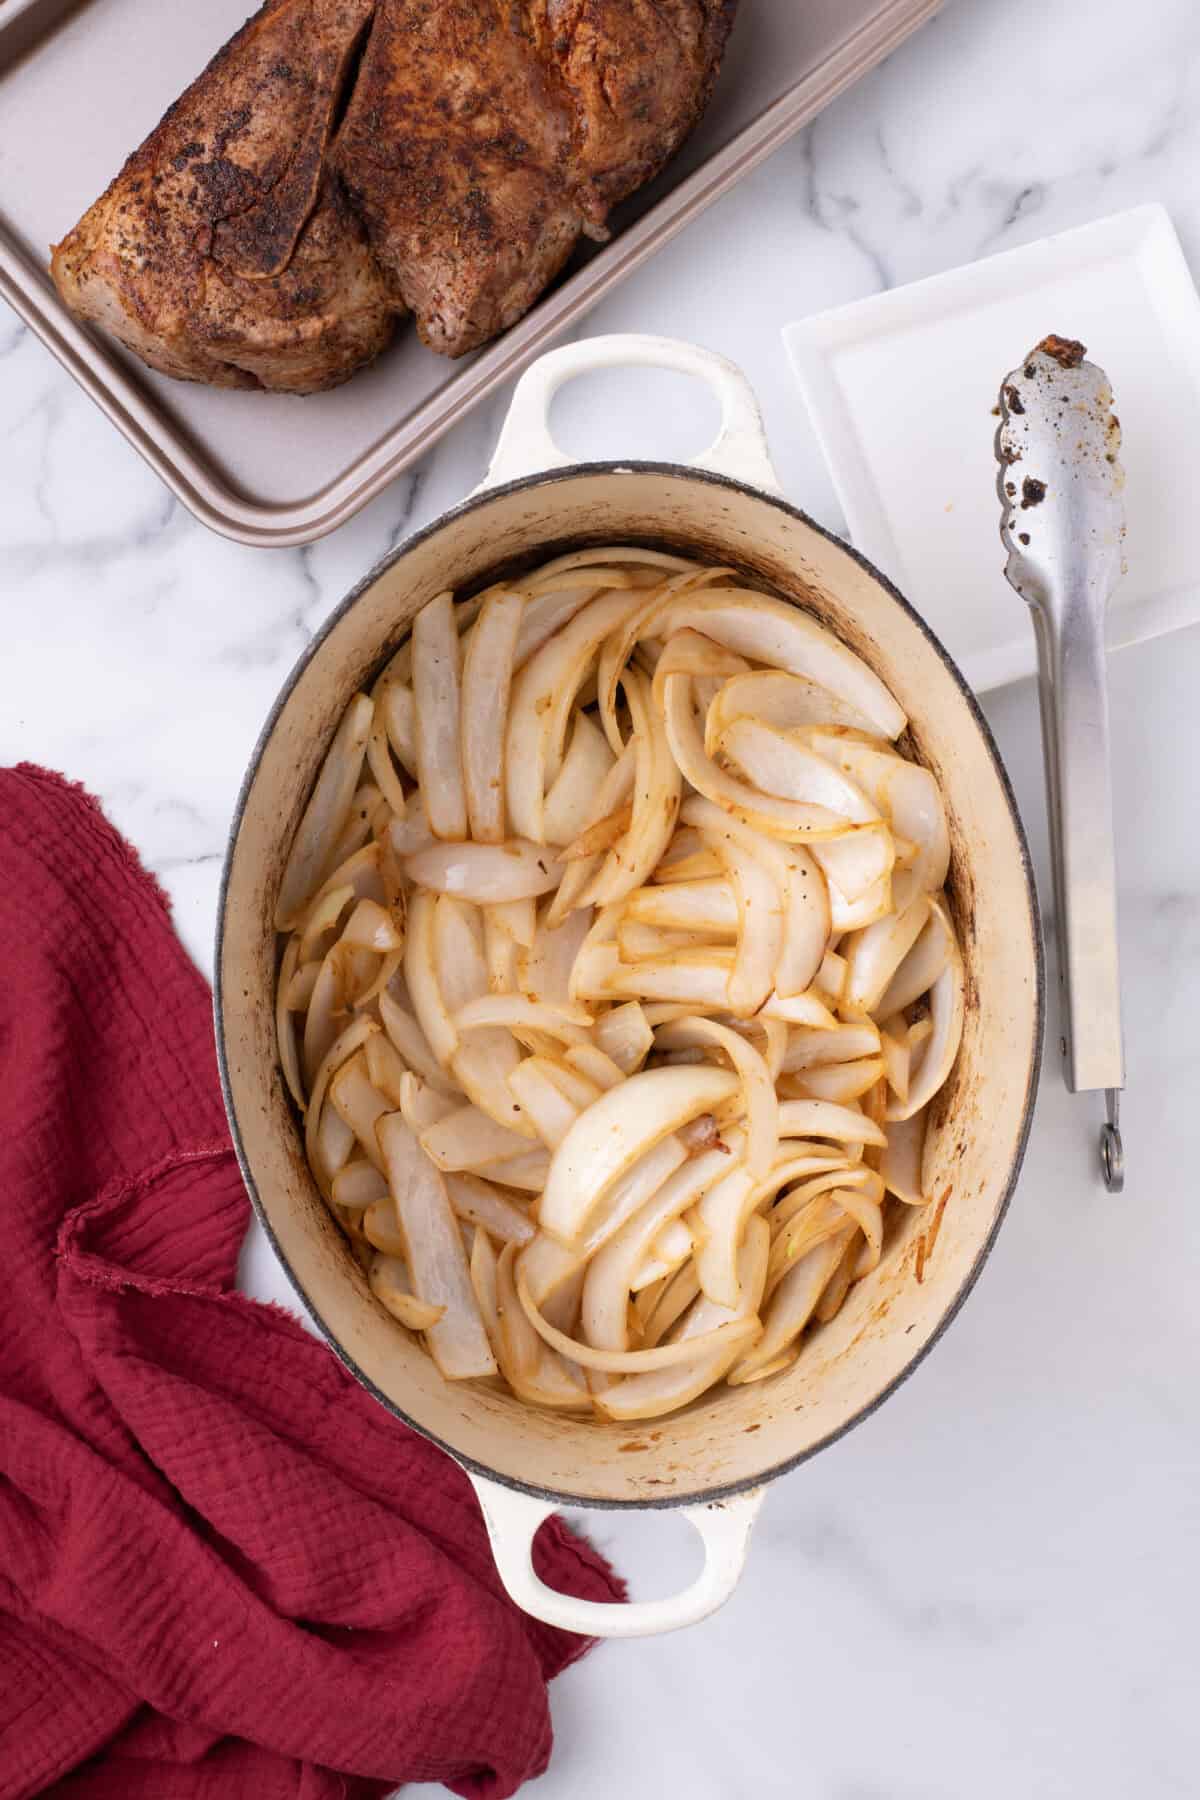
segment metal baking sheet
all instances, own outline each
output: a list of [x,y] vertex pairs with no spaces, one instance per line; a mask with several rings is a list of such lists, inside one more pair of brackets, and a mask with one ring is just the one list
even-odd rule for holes
[[208,59],[242,22],[246,0],[209,0],[205,6],[161,6],[161,0],[0,0],[0,295],[7,299],[182,501],[208,526],[244,543],[281,546],[311,542],[347,520],[498,384],[520,371],[611,287],[936,12],[942,0],[743,0],[713,102],[694,136],[661,177],[617,211],[611,243],[584,253],[521,322],[490,347],[453,363],[426,350],[409,327],[376,363],[333,392],[302,398],[181,383],[151,373],[107,339],[76,323],[54,293],[46,269],[49,244],[63,236]]

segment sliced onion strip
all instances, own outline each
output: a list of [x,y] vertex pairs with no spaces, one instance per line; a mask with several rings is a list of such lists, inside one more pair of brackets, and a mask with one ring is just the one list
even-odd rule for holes
[[530,658],[514,681],[506,732],[505,775],[509,823],[518,834],[536,842],[544,842],[544,809],[546,786],[554,780],[560,768],[566,727],[577,694],[604,638],[638,602],[627,593],[612,592],[598,596],[581,610]]
[[539,1002],[527,998],[522,994],[487,994],[469,1002],[454,1016],[453,1023],[458,1035],[485,1026],[515,1027],[522,1025],[545,1033],[569,1045],[589,1043],[588,1029],[593,1023],[593,1016],[585,1009],[565,1001]]
[[890,1123],[887,1132],[887,1145],[881,1156],[879,1172],[887,1190],[907,1205],[917,1207],[927,1204],[928,1197],[922,1177],[924,1147],[928,1114],[923,1110],[906,1119]]
[[626,902],[626,917],[637,922],[663,929],[705,932],[710,939],[735,934],[738,927],[738,908],[732,885],[725,875],[713,879],[643,887],[630,894]]
[[349,815],[360,776],[373,714],[372,702],[361,693],[352,700],[342,718],[319,771],[313,791],[296,830],[280,884],[275,915],[276,930],[291,930],[297,917],[320,882]]
[[711,1352],[741,1344],[759,1329],[757,1317],[729,1320],[693,1337],[645,1349],[620,1351],[600,1349],[569,1337],[552,1326],[533,1303],[519,1265],[517,1271],[517,1294],[529,1322],[543,1339],[564,1356],[586,1368],[612,1373],[632,1373],[692,1364]]
[[[683,1349],[696,1344],[715,1345],[719,1335],[726,1334],[724,1342],[698,1361],[630,1376],[596,1396],[596,1410],[613,1421],[663,1416],[696,1398],[724,1376],[733,1362],[745,1355],[746,1339],[734,1334],[744,1332],[752,1340],[762,1331],[757,1311],[765,1279],[768,1235],[763,1220],[750,1219],[738,1263],[738,1281],[741,1297],[735,1309],[726,1309],[705,1298],[695,1303],[674,1343],[661,1348]],[[657,1355],[658,1347],[642,1354]]]
[[829,761],[803,743],[754,719],[743,717],[732,722],[720,736],[717,747],[761,792],[823,808],[857,825],[878,821],[880,812],[865,794]]
[[623,1349],[628,1347],[628,1297],[640,1265],[667,1226],[678,1219],[727,1168],[728,1158],[718,1151],[709,1151],[682,1164],[589,1261],[582,1295],[581,1324],[586,1340],[597,1348]]
[[824,729],[804,732],[804,740],[867,793],[887,818],[895,835],[913,844],[914,853],[911,865],[920,888],[927,893],[941,889],[949,869],[950,847],[946,816],[938,783],[928,769],[851,730]]
[[929,915],[930,903],[926,894],[919,889],[914,893],[915,879],[911,873],[904,873],[893,880],[893,910],[887,916],[854,935],[842,947],[848,964],[844,999],[847,1005],[863,1012],[874,1012],[900,966],[922,932]]
[[[614,753],[620,754],[620,736],[616,726],[616,706],[617,692],[627,665],[640,637],[644,637],[653,627],[655,617],[672,598],[731,573],[716,567],[698,568],[694,566],[666,579],[649,591],[643,603],[608,640],[602,650],[598,669],[597,696],[604,729]],[[708,649],[715,654],[719,654],[716,646],[707,639]]]
[[782,1068],[784,1072],[791,1073],[877,1055],[880,1049],[880,1031],[870,1019],[861,1019],[851,1023],[837,1024],[826,1030],[801,1026],[790,1027]]
[[518,956],[518,977],[522,991],[535,1003],[556,1006],[573,1006],[578,997],[572,993],[572,976],[578,955],[593,925],[591,909],[581,908],[572,912],[561,924],[552,925],[545,910],[539,919],[532,946]]
[[813,1067],[792,1076],[785,1077],[787,1097],[820,1099],[846,1104],[858,1099],[874,1086],[884,1073],[884,1063],[881,1057],[841,1061],[822,1067]]
[[831,810],[766,794],[735,778],[706,755],[693,708],[691,678],[683,673],[668,676],[663,685],[664,716],[672,755],[681,774],[699,793],[735,816],[771,836],[788,841],[813,840],[824,837],[836,838],[854,828]]
[[812,1144],[801,1149],[801,1140],[788,1140],[786,1146],[781,1144],[779,1157],[769,1174],[756,1186],[754,1204],[758,1207],[773,1199],[780,1190],[794,1182],[803,1181],[819,1175],[838,1173],[844,1177],[850,1166],[844,1154],[834,1152],[829,1145]]
[[641,1342],[649,1348],[660,1342],[687,1311],[700,1294],[699,1280],[694,1261],[689,1259],[666,1283],[656,1303],[644,1317],[641,1327]]
[[316,1165],[323,1173],[329,1185],[349,1159],[356,1143],[354,1130],[331,1105],[326,1105],[322,1112],[316,1135]]
[[375,1201],[387,1197],[389,1192],[385,1178],[379,1169],[365,1158],[357,1158],[342,1166],[334,1177],[331,1186],[331,1198],[334,1203],[352,1212],[364,1213]]
[[889,1088],[902,1105],[907,1099],[912,1057],[907,1023],[901,1013],[880,1027],[880,1051]]
[[611,1187],[598,1206],[594,1208],[586,1231],[579,1243],[585,1256],[589,1256],[607,1242],[689,1158],[678,1134],[671,1134],[642,1155]]
[[386,835],[388,845],[393,858],[400,859],[427,847],[436,841],[426,812],[424,794],[418,791],[414,796],[405,818],[392,820]]
[[567,1049],[564,1059],[567,1065],[588,1079],[598,1091],[604,1091],[621,1083],[625,1078],[625,1073],[614,1059],[592,1042],[574,1045]]
[[782,731],[808,726],[847,726],[869,729],[868,719],[827,688],[805,677],[778,670],[762,669],[734,676],[724,683],[707,710],[705,739],[707,751],[713,756],[722,732],[738,718],[749,717]]
[[411,1331],[427,1331],[443,1317],[447,1308],[418,1299],[406,1286],[407,1265],[394,1254],[378,1254],[373,1258],[368,1278],[371,1291],[389,1313]]
[[779,1114],[775,1088],[765,1061],[758,1049],[742,1035],[722,1023],[703,1017],[691,1017],[662,1027],[657,1035],[657,1042],[668,1047],[714,1046],[727,1056],[740,1081],[747,1124],[744,1154],[745,1165],[753,1181],[761,1179],[771,1167],[776,1154],[779,1135]]
[[[753,831],[700,795],[686,801],[682,815],[689,825],[700,830],[727,870],[756,861],[770,872],[780,898],[782,941],[773,965],[774,990],[781,998],[792,998],[807,989],[820,968],[830,932],[830,911],[825,881],[819,867],[807,850],[795,843],[778,844]],[[731,878],[736,901],[737,889]]]
[[386,683],[379,691],[378,700],[391,750],[410,776],[416,777],[417,769],[415,709],[411,687],[396,681]]
[[498,1372],[475,1299],[460,1231],[442,1179],[399,1114],[389,1114],[378,1123],[378,1140],[400,1226],[409,1247],[408,1262],[417,1299],[442,1309],[437,1320],[426,1328],[426,1342],[438,1368],[448,1379],[468,1379]]
[[543,1058],[546,1073],[559,1090],[581,1111],[593,1103],[604,1089],[602,1085],[596,1084],[561,1060],[562,1055],[561,1046],[555,1044],[551,1054]]
[[653,1044],[653,1033],[640,1003],[633,1001],[615,1007],[598,1019],[593,1034],[597,1045],[626,1076],[633,1074],[641,1065]]
[[[836,898],[843,903],[842,910],[871,896],[872,902],[880,896],[885,911],[890,903],[890,889],[887,884],[893,867],[895,847],[890,830],[883,822],[858,827],[837,839],[816,841],[812,845],[812,854],[820,865],[830,886],[831,905]],[[846,929],[858,920],[843,922],[834,906],[833,929]]]
[[362,1229],[367,1241],[385,1257],[403,1259],[407,1252],[407,1246],[399,1227],[390,1193],[385,1184],[385,1192],[383,1196],[369,1205],[362,1216]]
[[388,910],[373,899],[364,898],[357,901],[342,930],[341,941],[347,945],[370,950],[382,955],[396,953],[404,948],[404,935]]
[[738,1249],[755,1206],[755,1177],[746,1165],[738,1164],[709,1189],[695,1213],[696,1232],[699,1244],[695,1259],[701,1290],[711,1302],[731,1308],[738,1306]]
[[530,1149],[529,1138],[507,1128],[469,1102],[439,1120],[421,1134],[421,1146],[442,1171],[480,1170],[523,1155]]
[[378,1032],[368,1039],[364,1051],[366,1070],[370,1083],[395,1107],[401,1107],[401,1094],[405,1080],[414,1080],[384,1032]]
[[549,1154],[543,1146],[526,1149],[517,1155],[499,1160],[485,1160],[476,1165],[475,1172],[506,1187],[538,1195],[544,1188],[549,1168]]
[[402,1115],[412,1131],[419,1137],[432,1126],[458,1110],[459,1101],[432,1087],[410,1071],[406,1071],[400,1079],[398,1105]]
[[372,834],[377,813],[386,806],[373,782],[362,782],[354,792],[345,824],[330,850],[325,866],[328,870],[335,868],[349,859],[363,848]]
[[454,1085],[437,1060],[418,1022],[395,998],[389,986],[378,994],[379,1015],[385,1031],[404,1063],[425,1081],[441,1092],[453,1092]]
[[519,670],[564,626],[579,613],[588,602],[604,591],[607,584],[598,582],[593,578],[583,578],[576,582],[559,588],[525,586],[527,596],[514,656],[514,668]]
[[731,588],[684,596],[655,621],[661,636],[689,627],[751,659],[818,682],[867,718],[887,739],[897,738],[907,722],[904,713],[881,680],[845,644],[799,608],[787,602],[744,589]]
[[379,1163],[380,1153],[376,1139],[376,1124],[389,1110],[389,1101],[374,1086],[366,1072],[365,1059],[356,1055],[344,1064],[330,1082],[329,1099],[336,1112],[354,1133],[366,1155],[374,1162]]
[[949,962],[930,989],[930,1002],[933,1027],[918,1068],[911,1080],[907,1097],[904,1102],[894,1101],[887,1109],[888,1121],[902,1121],[925,1108],[948,1078],[961,1042],[965,1016],[965,983],[962,957],[951,934]]
[[489,915],[500,929],[507,933],[519,947],[528,948],[533,946],[536,929],[536,905],[532,896],[489,906]]
[[412,667],[418,776],[430,827],[437,838],[462,840],[467,834],[467,813],[460,746],[460,649],[451,595],[445,592],[428,602],[415,617],[412,630]]
[[682,775],[674,760],[662,718],[651,703],[648,683],[633,671],[626,671],[625,686],[633,724],[636,750],[632,813],[628,830],[609,852],[601,872],[584,892],[581,903],[607,905],[623,899],[648,878],[672,837],[682,795]]
[[518,986],[517,971],[517,944],[497,920],[495,907],[488,907],[484,913],[484,944],[489,990],[493,995],[515,995]]
[[727,1377],[731,1387],[757,1379],[804,1330],[810,1321],[833,1272],[844,1254],[852,1232],[844,1229],[797,1261],[778,1284],[767,1304],[762,1335],[747,1355],[734,1365]]
[[561,872],[556,858],[545,846],[514,838],[505,843],[449,843],[432,845],[406,858],[404,866],[407,878],[419,887],[487,906],[537,897],[556,887]]
[[328,933],[334,930],[343,912],[354,901],[354,888],[348,884],[336,888],[322,890],[310,906],[302,925],[299,941],[299,955],[302,962],[320,961],[327,947],[321,943]]
[[488,595],[473,626],[463,661],[461,713],[461,761],[470,836],[480,844],[500,844],[505,837],[504,782],[505,731],[516,647],[525,604],[521,594],[501,589]]
[[889,1017],[904,1010],[929,991],[950,962],[954,949],[954,936],[943,902],[932,904],[928,920],[920,935],[880,999],[877,1009],[881,1017]]
[[556,1150],[580,1115],[580,1109],[567,1098],[551,1077],[543,1060],[535,1056],[523,1059],[508,1076],[509,1087],[544,1144],[552,1151]]
[[525,1211],[500,1191],[498,1187],[478,1176],[461,1172],[447,1172],[445,1178],[448,1196],[457,1217],[481,1229],[492,1238],[520,1245],[530,1242],[535,1234],[535,1227]]
[[737,1076],[718,1068],[666,1069],[642,1071],[604,1094],[578,1118],[554,1154],[539,1214],[542,1229],[570,1243],[585,1233],[592,1212],[605,1193],[634,1162],[670,1133],[730,1094],[738,1084]]
[[701,1010],[727,1010],[729,1006],[729,983],[734,968],[735,952],[722,947],[703,950],[674,952],[667,956],[632,965],[622,965],[614,945],[600,988],[587,989],[620,999],[629,998],[683,1003]]
[[869,1119],[847,1106],[819,1100],[784,1100],[779,1107],[779,1132],[781,1137],[828,1138],[835,1141],[856,1142],[883,1147],[886,1141],[884,1132]]
[[533,1329],[517,1296],[514,1280],[517,1246],[508,1243],[500,1255],[496,1270],[496,1283],[499,1339],[498,1350],[505,1376],[516,1395],[533,1403],[553,1408],[590,1409],[590,1396],[582,1377],[573,1374],[572,1367],[543,1341]]
[[407,802],[402,783],[394,765],[387,729],[386,712],[380,699],[374,699],[372,723],[367,742],[366,759],[372,775],[386,804],[397,818],[403,819],[407,811]]
[[794,995],[785,999],[776,994],[771,994],[760,1010],[760,1018],[779,1020],[793,1025],[806,1026],[823,1029],[833,1029],[838,1023],[823,997],[814,989],[806,993]]
[[604,736],[585,712],[576,710],[571,738],[560,772],[546,795],[544,813],[545,838],[548,844],[560,846],[571,844],[588,825],[597,795],[614,763],[614,756]]
[[[308,1159],[321,1186],[323,1166],[317,1152],[319,1127],[326,1091],[333,1076],[361,1047],[370,1035],[379,1030],[377,1022],[364,1015],[352,1021],[330,1045],[315,1073],[310,1091],[308,1108],[305,1117],[305,1146]],[[327,1191],[327,1184],[322,1186],[322,1192]]]

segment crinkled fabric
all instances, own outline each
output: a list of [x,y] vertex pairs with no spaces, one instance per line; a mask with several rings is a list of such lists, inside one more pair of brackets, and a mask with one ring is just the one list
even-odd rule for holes
[[[590,1645],[523,1616],[502,1592],[470,1483],[445,1455],[390,1416],[286,1312],[245,1299],[233,1286],[249,1209],[219,1098],[209,991],[174,935],[165,898],[89,797],[57,776],[26,766],[0,773],[0,1184],[4,1282],[0,1321],[0,1800],[50,1792],[94,1800],[310,1800],[383,1795],[406,1781],[439,1781],[478,1800],[499,1800],[545,1769],[552,1746],[546,1682]],[[605,1562],[556,1519],[542,1530],[535,1552],[542,1579],[582,1597],[611,1601],[624,1590]]]

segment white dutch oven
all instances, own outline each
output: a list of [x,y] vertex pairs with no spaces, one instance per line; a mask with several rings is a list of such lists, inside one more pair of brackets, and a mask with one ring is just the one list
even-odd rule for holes
[[[665,1631],[698,1620],[727,1599],[739,1576],[765,1483],[821,1449],[871,1412],[916,1365],[953,1316],[977,1277],[1008,1204],[1029,1129],[1040,1057],[1042,1012],[1041,944],[1028,852],[1011,793],[985,722],[961,677],[921,620],[871,565],[780,498],[756,403],[740,371],[719,357],[670,340],[632,336],[589,340],[548,354],[520,381],[484,487],[382,561],[338,608],[287,682],[258,742],[238,805],[224,876],[217,954],[217,1036],[226,1104],[245,1179],[260,1219],[296,1290],[339,1357],[388,1409],[455,1457],[476,1485],[503,1583],[526,1611],[578,1633],[619,1636]],[[289,844],[325,749],[348,700],[398,647],[423,603],[448,586],[462,593],[587,542],[652,544],[743,569],[822,618],[881,674],[910,716],[911,750],[936,773],[946,798],[953,846],[950,892],[967,962],[967,1023],[956,1072],[936,1103],[933,1203],[924,1211],[900,1209],[877,1272],[858,1285],[788,1373],[760,1384],[714,1390],[681,1414],[632,1427],[532,1411],[500,1392],[445,1382],[407,1333],[378,1306],[311,1181],[277,1064],[273,1019],[275,893]],[[690,467],[640,462],[569,465],[548,434],[548,403],[562,382],[585,371],[624,364],[667,367],[706,380],[721,401],[722,427],[712,447]],[[549,1589],[534,1575],[529,1549],[539,1523],[559,1506],[682,1509],[705,1541],[705,1568],[689,1589],[665,1600],[621,1606],[583,1603]]]

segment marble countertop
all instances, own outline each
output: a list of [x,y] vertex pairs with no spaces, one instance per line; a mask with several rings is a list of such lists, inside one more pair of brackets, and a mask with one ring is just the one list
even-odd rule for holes
[[[776,1793],[823,1800],[1157,1800],[1194,1794],[1200,1746],[1194,1604],[1200,1568],[1200,1407],[1197,1402],[1200,1218],[1179,1112],[1195,1106],[1200,1069],[1200,861],[1194,774],[1200,763],[1200,629],[1118,654],[1111,675],[1129,1083],[1123,1121],[1130,1179],[1122,1199],[1107,1197],[1095,1172],[1096,1105],[1065,1095],[1051,1050],[1023,1179],[984,1277],[935,1356],[864,1426],[770,1490],[743,1585],[720,1616],[676,1638],[603,1647],[555,1685],[556,1757],[537,1791],[548,1800],[656,1800],[665,1784],[698,1800]],[[1132,8],[1115,0],[950,0],[939,18],[596,309],[584,331],[658,330],[713,346],[742,364],[760,394],[784,490],[828,526],[841,528],[831,483],[795,398],[778,333],[783,322],[1141,202],[1163,200],[1200,272],[1200,15],[1188,0]],[[0,664],[0,756],[57,766],[95,791],[171,892],[186,943],[208,970],[221,857],[235,794],[259,726],[292,663],[334,603],[384,550],[464,495],[481,478],[508,396],[480,409],[352,524],[306,551],[253,551],[224,542],[192,522],[27,332],[0,315],[0,578],[6,637]],[[707,441],[709,406],[676,376],[595,377],[563,398],[555,425],[572,453],[683,456]],[[681,1584],[695,1561],[688,1528],[679,1518],[593,1515],[587,1526],[647,1597]],[[1032,838],[1044,900],[1049,897],[1036,699],[1028,682],[985,697]],[[257,1234],[243,1259],[247,1287],[287,1302],[288,1290]]]

